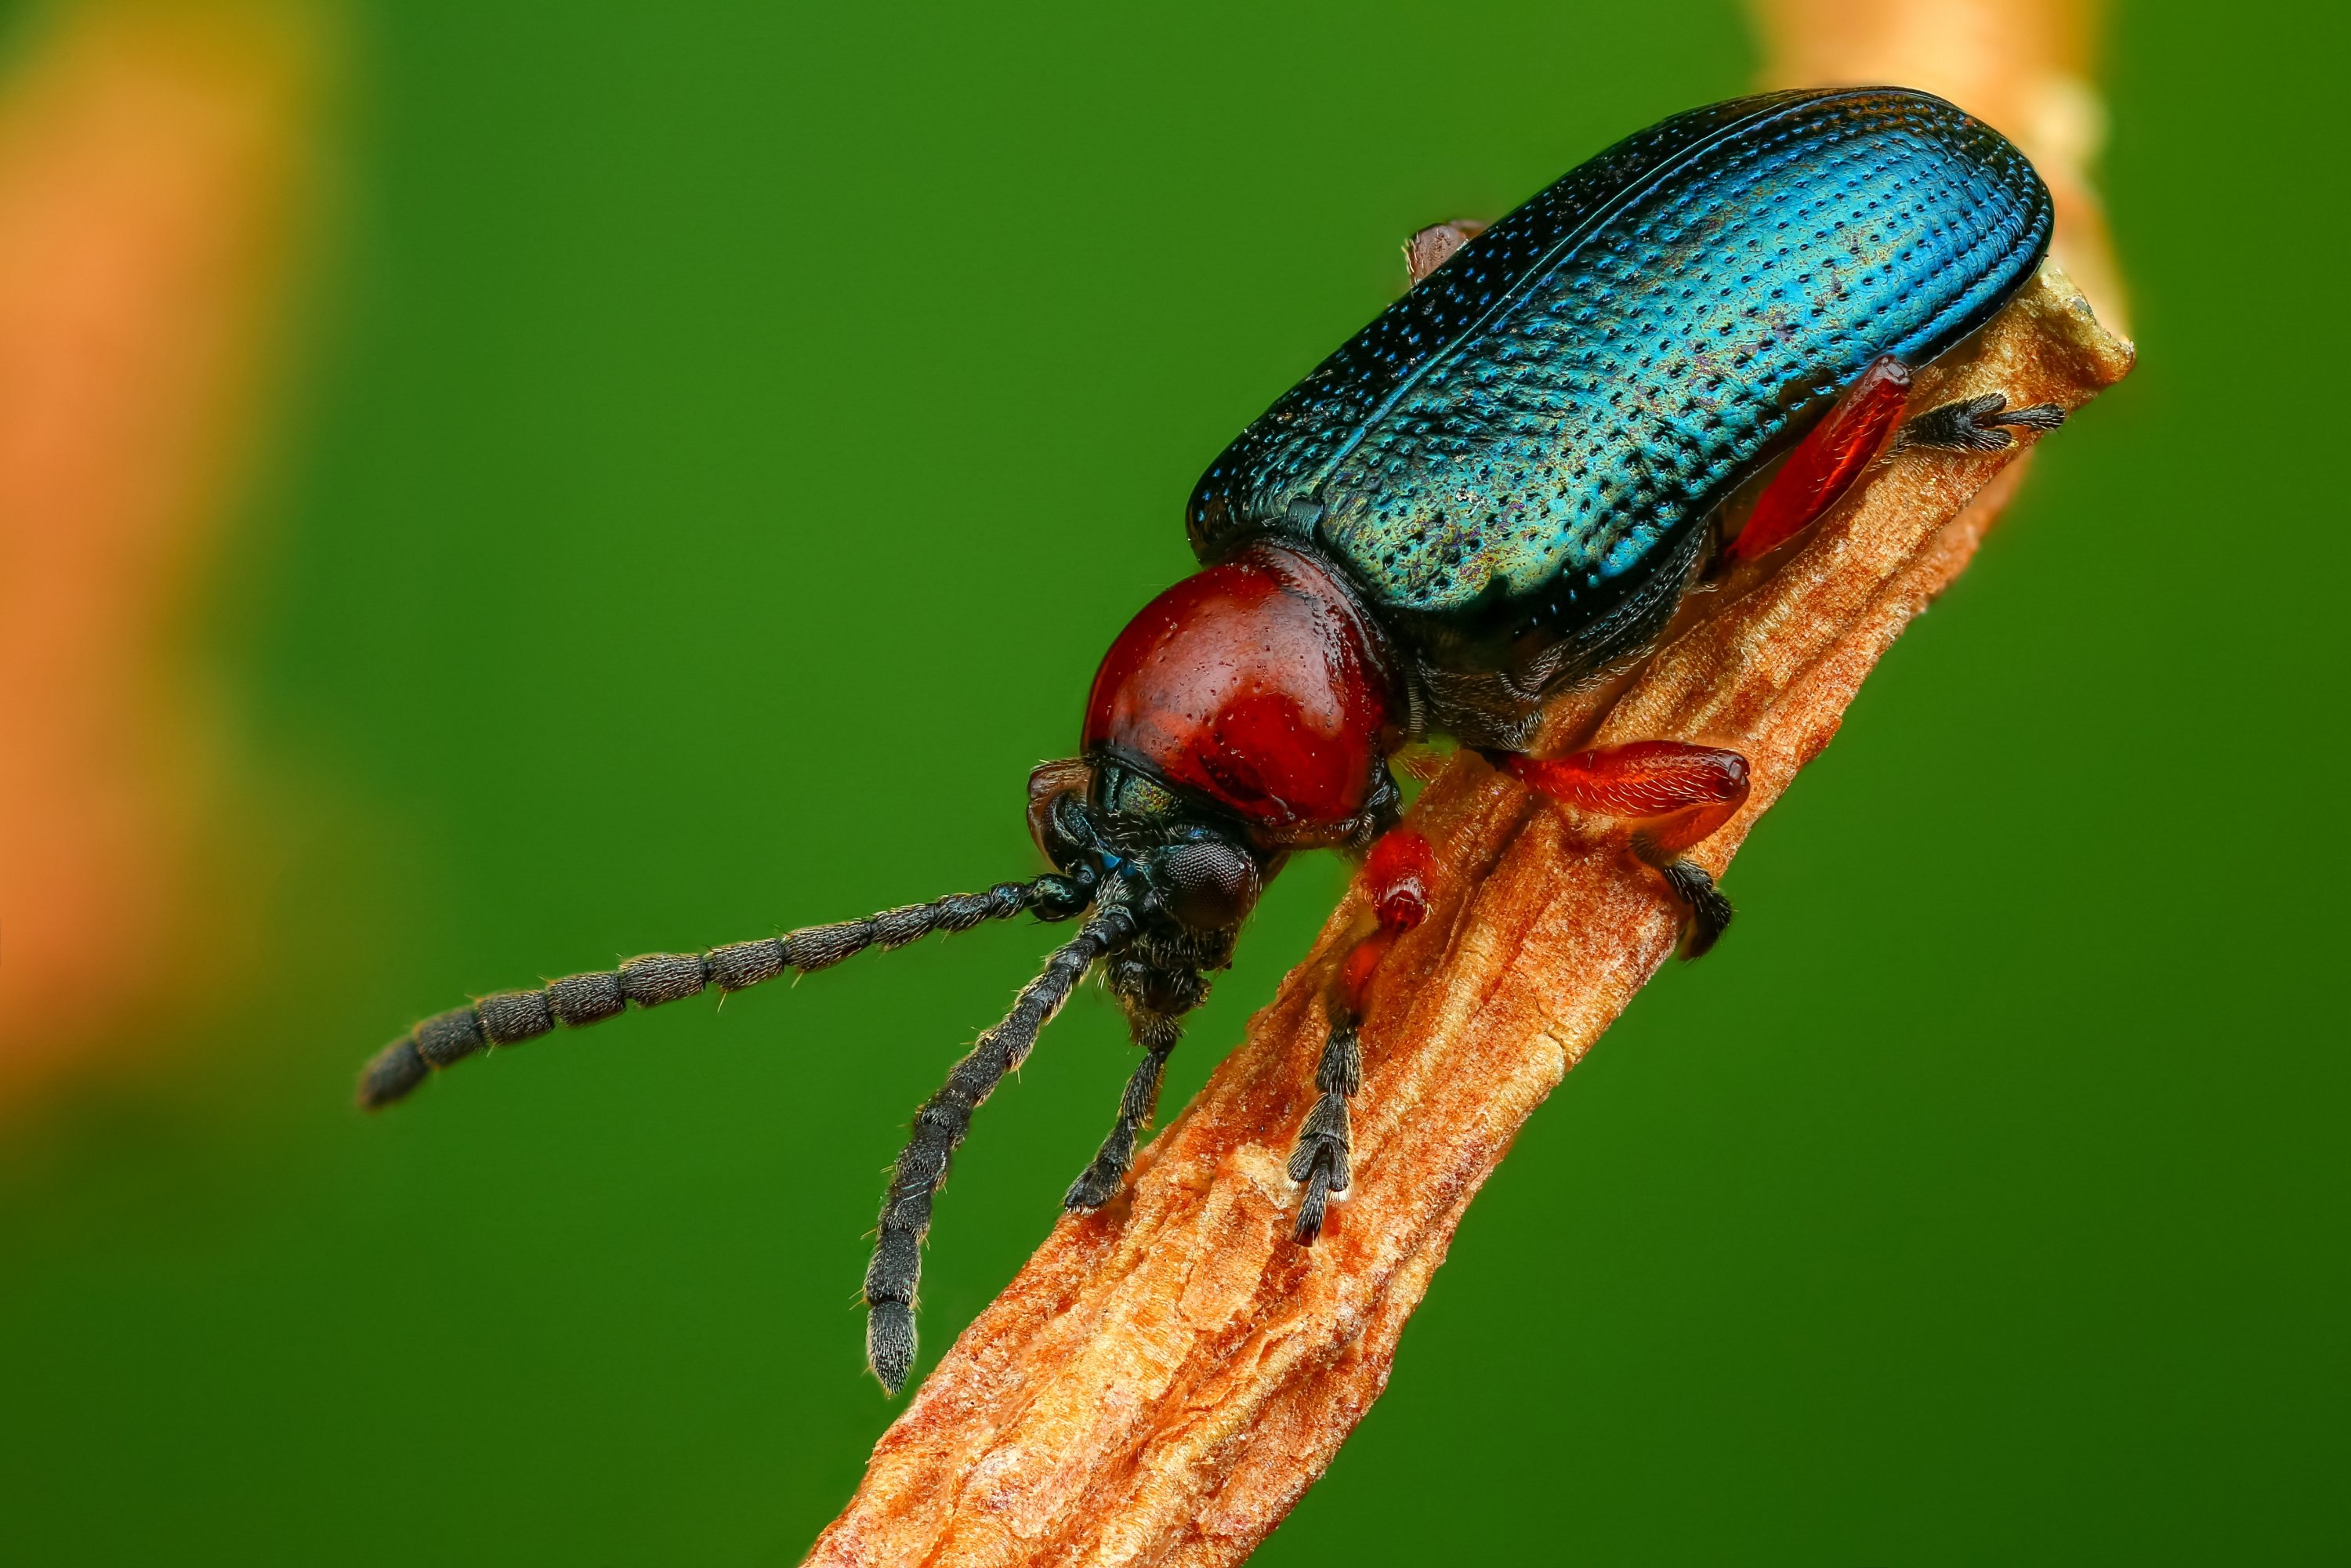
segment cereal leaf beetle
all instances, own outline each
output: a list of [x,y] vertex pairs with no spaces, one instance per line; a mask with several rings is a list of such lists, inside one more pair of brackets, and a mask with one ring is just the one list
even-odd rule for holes
[[1348,1102],[1361,1085],[1360,1019],[1384,952],[1425,914],[1434,857],[1402,820],[1390,758],[1416,739],[1449,734],[1544,796],[1627,824],[1629,847],[1688,910],[1685,955],[1710,947],[1732,909],[1687,852],[1731,818],[1747,794],[1746,759],[1722,748],[1649,740],[1541,758],[1528,754],[1545,702],[1652,649],[1691,587],[1719,559],[1764,556],[1831,510],[1895,442],[1984,451],[2057,423],[2058,411],[1982,396],[1904,418],[1911,373],[1977,330],[2040,267],[2052,234],[2050,194],[2023,156],[1998,133],[1936,97],[1874,87],[1770,94],[1687,111],[1615,144],[1489,226],[1462,220],[1425,228],[1406,246],[1410,290],[1274,403],[1207,469],[1186,509],[1199,570],[1150,601],[1111,645],[1088,695],[1077,758],[1040,766],[1029,780],[1029,825],[1052,871],[1032,879],[694,955],[658,955],[479,1000],[424,1020],[367,1065],[358,1099],[372,1110],[472,1052],[689,996],[824,968],[857,953],[1021,915],[1081,924],[915,1116],[889,1182],[865,1287],[870,1365],[894,1394],[915,1361],[914,1297],[934,1200],[975,1112],[1096,965],[1142,1051],[1102,1149],[1064,1196],[1070,1209],[1099,1207],[1121,1189],[1186,1014],[1201,1003],[1266,884],[1292,852],[1325,847],[1362,855],[1376,922],[1332,981],[1329,1037],[1287,1172],[1299,1187],[1295,1239],[1313,1243],[1352,1179]]

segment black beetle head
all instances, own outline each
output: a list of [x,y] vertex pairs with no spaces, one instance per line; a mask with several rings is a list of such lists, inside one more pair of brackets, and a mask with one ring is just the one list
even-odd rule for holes
[[1074,759],[1045,763],[1031,774],[1028,821],[1040,850],[1062,873],[1094,887],[1122,884],[1133,906],[1200,938],[1236,933],[1252,912],[1271,869],[1243,831],[1132,768],[1109,760]]

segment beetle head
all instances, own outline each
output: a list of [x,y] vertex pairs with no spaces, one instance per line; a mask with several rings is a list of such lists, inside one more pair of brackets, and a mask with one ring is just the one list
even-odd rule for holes
[[1109,759],[1071,759],[1042,764],[1030,777],[1028,821],[1039,848],[1061,873],[1092,889],[1097,901],[1121,903],[1172,936],[1227,946],[1252,912],[1266,880],[1280,867],[1280,855],[1266,856],[1238,824],[1226,821],[1134,768]]

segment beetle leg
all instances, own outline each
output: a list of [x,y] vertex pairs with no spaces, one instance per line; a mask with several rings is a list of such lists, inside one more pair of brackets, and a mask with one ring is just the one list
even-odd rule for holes
[[2046,403],[2007,411],[2005,395],[1990,393],[1942,404],[1914,418],[1903,427],[1896,449],[1918,448],[1979,453],[2002,451],[2011,444],[2011,428],[2044,432],[2057,428],[2065,417],[2064,409]]
[[1873,362],[1794,449],[1766,487],[1729,552],[1735,559],[1757,559],[1830,510],[1849,490],[1885,447],[1903,412],[1910,389],[1911,372],[1902,361],[1888,354]]
[[921,1248],[930,1228],[935,1195],[946,1181],[951,1158],[967,1134],[974,1111],[1028,1055],[1042,1029],[1061,1009],[1095,961],[1123,946],[1134,937],[1138,921],[1129,909],[1098,909],[1072,940],[1050,956],[1041,973],[1023,988],[1005,1019],[984,1033],[952,1071],[945,1086],[916,1110],[908,1142],[892,1167],[863,1291],[868,1308],[868,1364],[888,1393],[895,1396],[909,1376],[916,1351],[914,1307],[921,1264]]
[[1109,984],[1128,1014],[1131,1035],[1144,1053],[1124,1088],[1113,1125],[1096,1155],[1065,1194],[1064,1208],[1084,1212],[1102,1206],[1116,1195],[1134,1159],[1138,1136],[1155,1114],[1167,1060],[1180,1040],[1182,1017],[1207,998],[1207,983],[1196,972],[1171,973],[1124,956],[1112,960]]
[[1686,852],[1714,833],[1737,811],[1749,794],[1748,761],[1737,751],[1665,741],[1647,741],[1604,747],[1555,760],[1511,755],[1503,759],[1504,769],[1548,799],[1635,823],[1631,844],[1637,856],[1660,873],[1691,914],[1683,946],[1684,957],[1699,957],[1715,944],[1734,913],[1707,871],[1683,857]]
[[1425,227],[1415,234],[1403,246],[1411,287],[1418,285],[1471,239],[1484,232],[1489,225],[1476,219],[1458,219]]
[[1374,975],[1395,940],[1422,923],[1426,914],[1433,857],[1426,841],[1409,829],[1396,828],[1380,837],[1364,866],[1377,923],[1375,930],[1347,953],[1327,998],[1331,1030],[1316,1071],[1318,1100],[1305,1119],[1287,1170],[1290,1179],[1306,1186],[1293,1234],[1300,1245],[1311,1245],[1323,1228],[1330,1197],[1345,1193],[1352,1182],[1352,1130],[1347,1101],[1360,1089],[1362,1071],[1360,1031]]

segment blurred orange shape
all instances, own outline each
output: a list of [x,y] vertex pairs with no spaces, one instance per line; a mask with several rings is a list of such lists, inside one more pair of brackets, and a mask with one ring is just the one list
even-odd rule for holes
[[238,4],[184,6],[83,5],[57,13],[15,62],[0,104],[0,1108],[105,1044],[163,1024],[198,993],[220,930],[204,886],[222,797],[218,724],[187,646],[190,610],[229,516],[284,270],[290,205],[300,180],[314,54],[308,28],[293,10]]

